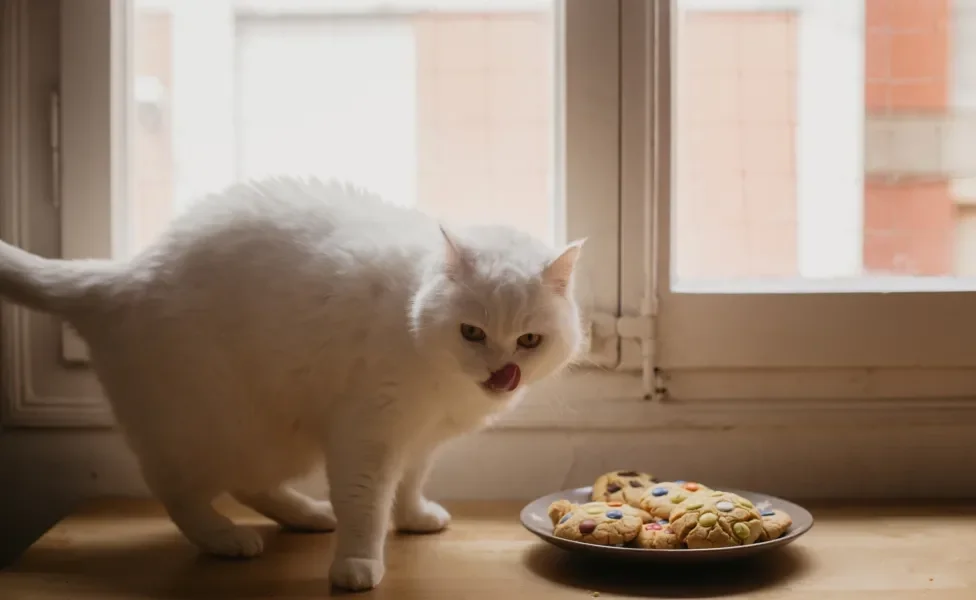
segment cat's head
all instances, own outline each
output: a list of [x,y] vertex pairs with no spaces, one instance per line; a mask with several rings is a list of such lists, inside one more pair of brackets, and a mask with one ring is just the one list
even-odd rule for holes
[[577,356],[586,341],[579,308],[573,296],[574,272],[583,241],[574,242],[561,250],[554,250],[534,238],[505,227],[477,227],[464,231],[463,235],[447,232],[442,228],[444,250],[428,271],[411,307],[412,330],[419,350],[436,362],[438,367],[469,379],[491,397],[503,398],[560,370]]

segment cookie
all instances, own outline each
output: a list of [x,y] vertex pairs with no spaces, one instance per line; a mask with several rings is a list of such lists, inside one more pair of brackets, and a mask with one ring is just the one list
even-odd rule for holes
[[660,520],[652,523],[648,523],[643,526],[635,539],[633,543],[634,546],[646,549],[678,549],[682,548],[682,544],[676,533],[671,529],[669,523],[665,520]]
[[639,507],[659,519],[668,519],[674,507],[692,495],[699,492],[711,492],[710,488],[697,482],[675,481],[673,482],[660,482],[649,488],[637,503]]
[[692,549],[727,547],[755,543],[763,533],[763,519],[758,509],[748,500],[732,493],[717,491],[699,491],[678,504],[670,514],[670,525],[683,544]]
[[592,502],[581,505],[576,505],[560,499],[550,505],[548,513],[554,524],[553,534],[560,538],[600,545],[622,545],[632,541],[636,538],[644,523],[641,510],[619,503]]
[[760,513],[762,517],[762,532],[758,541],[766,541],[776,539],[780,537],[786,533],[792,525],[792,519],[786,512],[772,509],[763,509]]
[[591,497],[593,501],[611,502],[616,501],[638,507],[640,499],[646,490],[657,482],[651,474],[634,471],[615,471],[601,475],[596,481],[593,486]]

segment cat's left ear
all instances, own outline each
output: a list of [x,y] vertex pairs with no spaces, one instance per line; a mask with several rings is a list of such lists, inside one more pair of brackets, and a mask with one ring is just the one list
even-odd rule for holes
[[455,238],[447,231],[443,225],[438,226],[445,242],[444,269],[445,273],[450,279],[455,280],[459,279],[466,275],[470,269],[470,258],[465,248],[457,242]]
[[547,264],[542,273],[542,281],[559,295],[566,295],[571,285],[575,266],[586,238],[570,242],[559,256]]

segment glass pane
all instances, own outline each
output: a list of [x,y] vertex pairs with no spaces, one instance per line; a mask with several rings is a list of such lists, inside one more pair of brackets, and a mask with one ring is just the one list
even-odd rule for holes
[[972,286],[964,280],[976,273],[976,0],[678,0],[675,18],[674,182],[672,267],[676,289],[769,288],[824,291],[848,289],[955,289]]
[[132,195],[126,207],[127,251],[135,253],[163,229],[170,218],[202,195],[239,180],[276,174],[308,175],[341,179],[374,191],[393,203],[418,207],[452,224],[499,223],[514,225],[549,242],[559,239],[554,229],[560,204],[554,196],[557,98],[554,0],[457,1],[419,0],[348,1],[341,0],[135,0],[132,17],[130,150]]

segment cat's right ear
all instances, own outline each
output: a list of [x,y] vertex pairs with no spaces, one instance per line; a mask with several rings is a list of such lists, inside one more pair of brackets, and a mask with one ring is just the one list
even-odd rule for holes
[[443,225],[438,225],[443,236],[445,244],[444,272],[450,280],[457,280],[463,277],[470,269],[470,264],[469,259],[465,250],[447,231]]

